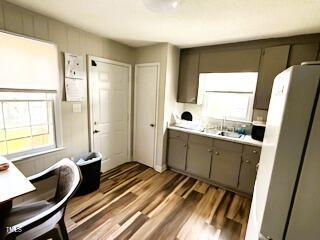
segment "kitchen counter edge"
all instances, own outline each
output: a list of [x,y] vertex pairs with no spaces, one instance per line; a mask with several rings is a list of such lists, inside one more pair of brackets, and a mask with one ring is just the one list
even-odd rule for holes
[[262,147],[262,142],[257,140],[252,139],[251,135],[246,135],[242,138],[232,138],[209,133],[197,131],[198,130],[194,130],[173,126],[169,126],[166,128],[173,130],[179,131],[187,133],[194,134],[198,135],[212,138],[222,140],[248,145],[258,147]]

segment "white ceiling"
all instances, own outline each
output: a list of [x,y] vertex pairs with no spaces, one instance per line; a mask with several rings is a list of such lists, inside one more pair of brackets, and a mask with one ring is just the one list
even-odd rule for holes
[[159,42],[169,42],[180,47],[187,47],[209,45],[214,44],[293,35],[320,32],[320,0],[182,0],[181,5],[174,11],[167,13],[154,13],[147,10],[144,6],[142,0],[8,0],[8,1],[43,14],[71,24],[80,28],[118,41],[134,47],[148,45]]

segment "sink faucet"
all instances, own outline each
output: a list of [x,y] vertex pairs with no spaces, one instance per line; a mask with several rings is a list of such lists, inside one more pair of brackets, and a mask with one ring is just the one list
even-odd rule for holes
[[225,125],[226,117],[224,116],[221,121],[220,131],[221,130],[222,132],[225,128]]

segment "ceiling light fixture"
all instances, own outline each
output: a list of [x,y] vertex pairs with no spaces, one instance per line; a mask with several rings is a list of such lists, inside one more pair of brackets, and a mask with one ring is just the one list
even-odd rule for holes
[[176,9],[178,7],[181,0],[143,0],[143,2],[146,8],[149,10],[153,12],[160,13],[172,11]]

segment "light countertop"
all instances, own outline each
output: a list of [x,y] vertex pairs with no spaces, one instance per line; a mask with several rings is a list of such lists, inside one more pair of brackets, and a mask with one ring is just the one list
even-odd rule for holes
[[254,146],[258,147],[262,147],[262,142],[257,140],[252,139],[251,135],[244,135],[243,137],[239,138],[234,138],[223,136],[216,134],[198,131],[174,126],[169,126],[168,129],[170,129],[178,131],[182,131],[182,132],[194,134],[207,137],[223,140],[237,143]]

